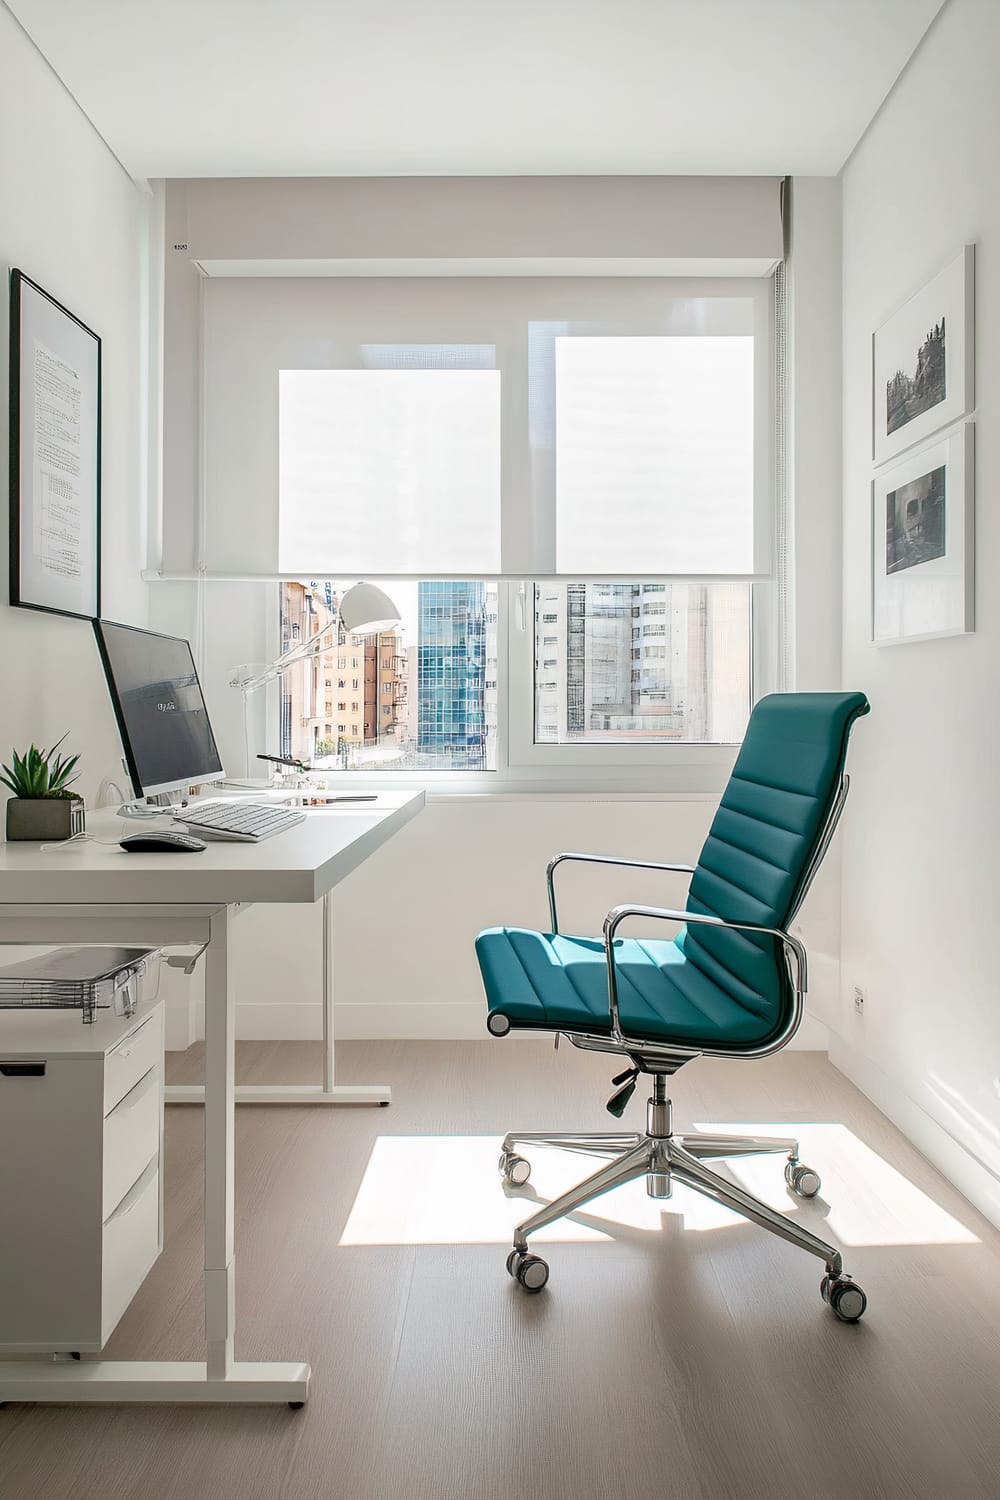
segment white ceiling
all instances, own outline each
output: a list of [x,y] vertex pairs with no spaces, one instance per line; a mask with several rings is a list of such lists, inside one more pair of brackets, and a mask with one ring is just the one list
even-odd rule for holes
[[838,172],[944,0],[6,0],[9,6],[128,170],[138,177],[436,174],[608,174],[623,173],[828,174]]

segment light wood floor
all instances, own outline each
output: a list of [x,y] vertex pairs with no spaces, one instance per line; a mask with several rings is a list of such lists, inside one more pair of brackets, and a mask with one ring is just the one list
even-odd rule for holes
[[[537,1042],[355,1043],[338,1048],[340,1081],[390,1081],[395,1101],[390,1109],[242,1108],[238,1113],[237,1356],[310,1359],[313,1395],[304,1410],[9,1407],[0,1413],[1,1500],[456,1500],[919,1500],[996,1500],[1000,1493],[1000,1261],[998,1236],[819,1054],[787,1053],[757,1064],[694,1063],[674,1080],[677,1128],[693,1121],[838,1121],[872,1150],[870,1182],[858,1181],[862,1231],[844,1257],[871,1299],[860,1326],[839,1325],[818,1298],[821,1263],[749,1224],[685,1230],[675,1199],[654,1231],[618,1223],[610,1196],[584,1222],[604,1229],[604,1240],[549,1243],[551,1285],[537,1297],[522,1294],[504,1272],[505,1245],[406,1243],[389,1198],[382,1218],[390,1244],[340,1244],[377,1136],[499,1136],[506,1128],[615,1129],[604,1111],[609,1061]],[[201,1358],[201,1112],[181,1107],[168,1110],[166,1250],[108,1347],[111,1357]],[[314,1044],[241,1044],[238,1071],[248,1081],[305,1080],[319,1065]],[[469,1185],[438,1180],[429,1186],[449,1213],[468,1211]],[[197,1078],[199,1054],[171,1058],[173,1080]],[[822,1199],[794,1210],[821,1222],[837,1208]],[[944,1223],[972,1242],[939,1243]]]

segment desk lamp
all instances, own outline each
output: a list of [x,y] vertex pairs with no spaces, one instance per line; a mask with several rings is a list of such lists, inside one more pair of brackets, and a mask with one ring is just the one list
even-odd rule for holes
[[245,775],[249,782],[250,770],[248,703],[250,694],[282,676],[286,670],[320,651],[325,637],[336,631],[340,622],[350,634],[367,634],[388,630],[400,623],[401,616],[396,605],[383,590],[370,583],[361,581],[346,590],[339,604],[338,612],[331,621],[307,640],[294,645],[269,664],[247,663],[235,668],[229,685],[240,689],[243,695],[243,708]]

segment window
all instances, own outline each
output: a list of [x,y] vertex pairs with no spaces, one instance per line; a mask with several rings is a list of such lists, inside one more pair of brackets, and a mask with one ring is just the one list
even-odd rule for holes
[[[343,769],[477,770],[517,768],[690,765],[698,756],[670,756],[666,747],[729,745],[742,736],[753,693],[750,658],[766,663],[777,632],[771,585],[758,583],[771,569],[772,291],[764,280],[675,283],[656,278],[500,279],[483,288],[435,283],[420,299],[400,281],[394,288],[400,330],[439,333],[439,343],[354,344],[358,318],[377,324],[364,294],[336,346],[345,369],[281,370],[278,532],[282,572],[306,566],[313,577],[328,556],[349,560],[353,578],[282,584],[281,610],[288,622],[334,618],[337,596],[358,574],[382,581],[404,615],[390,638],[341,635],[335,650],[296,671],[350,671],[352,742],[331,760]],[[316,683],[307,683],[284,711],[282,734],[290,752],[315,730]],[[474,325],[495,342],[478,345],[445,342]],[[495,570],[498,582],[442,580],[442,563],[475,581]]]
[[373,556],[382,573],[463,570],[472,565],[498,572],[500,564],[500,374],[494,367],[493,350],[457,345],[456,362],[448,368],[432,346],[407,358],[407,346],[360,346],[363,368],[284,370],[279,372],[280,453],[279,566],[282,573],[314,568],[336,557],[338,567],[370,573]]
[[[314,763],[336,769],[376,771],[465,770],[489,771],[496,768],[497,734],[498,586],[495,582],[424,582],[386,585],[403,617],[391,635],[393,649],[369,658],[372,668],[364,687],[365,698],[351,702],[350,741],[318,754]],[[282,719],[281,753],[305,758],[312,753],[312,727],[308,714],[310,673],[321,674],[326,666],[322,652],[295,665],[285,676],[291,702]],[[311,598],[321,616],[334,622],[338,599],[347,585],[341,583],[287,582],[280,585],[281,617],[287,621],[303,615],[305,598]],[[341,737],[348,732],[344,721],[336,726]]]
[[[543,639],[536,629],[535,662],[536,687],[534,740],[536,744],[592,744],[601,742],[728,743],[741,739],[751,704],[750,618],[751,601],[749,584],[664,584],[662,602],[656,606],[669,623],[645,627],[637,665],[632,641],[631,610],[644,585],[610,585],[583,584],[565,585],[565,672],[556,685],[546,673]],[[552,719],[552,691],[558,692],[558,719]],[[650,634],[658,638],[655,644],[644,644]]]

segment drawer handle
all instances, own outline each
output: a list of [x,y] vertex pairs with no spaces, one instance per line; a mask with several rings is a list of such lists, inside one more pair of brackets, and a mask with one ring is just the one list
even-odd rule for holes
[[130,1056],[134,1047],[140,1039],[145,1041],[145,1038],[140,1038],[140,1034],[149,1023],[148,1017],[136,1031],[132,1032],[119,1047],[112,1052],[111,1057],[126,1059]]
[[135,1109],[148,1095],[157,1082],[157,1074],[155,1068],[151,1068],[148,1072],[119,1103],[107,1118],[111,1119],[118,1114],[126,1115]]
[[46,1072],[46,1062],[0,1062],[0,1075],[7,1077],[44,1077]]
[[149,1162],[143,1172],[118,1206],[105,1222],[109,1224],[129,1214],[137,1205],[143,1197],[158,1167],[158,1152]]

